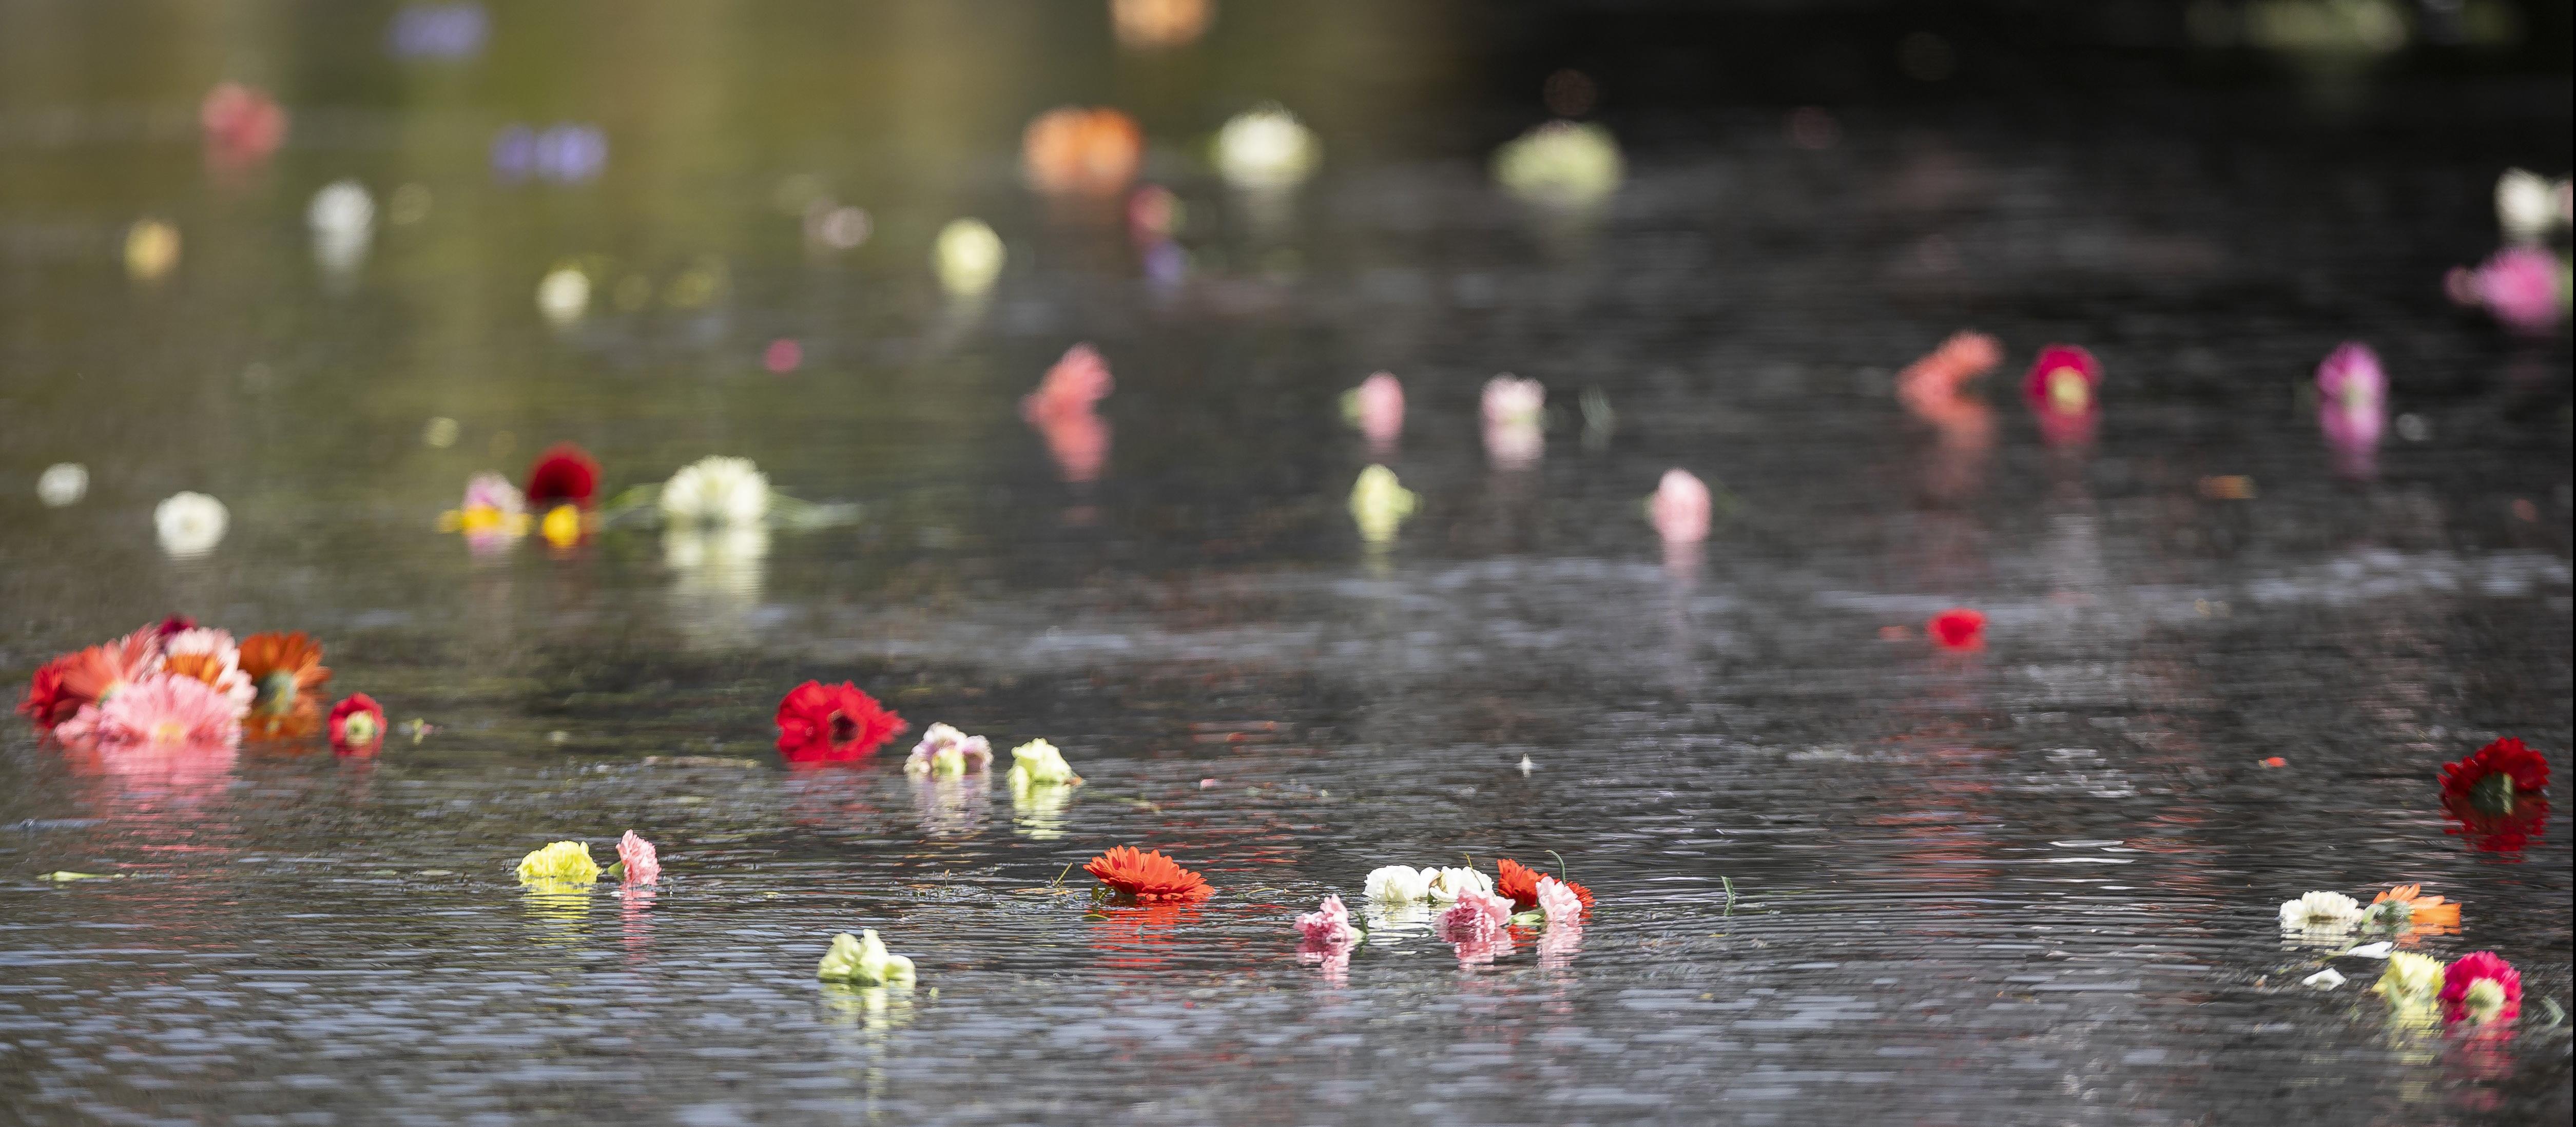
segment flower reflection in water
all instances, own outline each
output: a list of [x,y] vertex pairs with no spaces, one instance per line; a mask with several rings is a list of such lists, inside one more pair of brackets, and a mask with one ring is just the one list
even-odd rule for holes
[[917,777],[912,780],[915,806],[923,833],[932,837],[970,837],[980,829],[987,806],[988,775],[979,774]]
[[588,937],[593,885],[588,882],[548,879],[523,882],[523,906],[534,928],[533,937],[538,943],[550,945],[574,945]]
[[1580,925],[1571,923],[1552,923],[1540,934],[1536,945],[1541,967],[1556,970],[1569,969],[1581,949],[1583,929]]
[[1011,791],[1014,830],[1021,835],[1039,841],[1055,840],[1063,836],[1067,810],[1077,788],[1069,786],[1035,786],[1014,786]]
[[640,966],[645,960],[651,944],[653,925],[651,912],[658,894],[655,888],[629,883],[614,893],[620,898],[622,941],[630,968]]
[[722,644],[743,639],[749,632],[750,618],[762,595],[765,561],[771,543],[769,530],[756,524],[733,523],[707,526],[683,523],[669,525],[663,534],[664,562],[673,577],[669,600],[684,634],[702,644]]
[[1088,918],[1098,923],[1090,946],[1102,954],[1098,965],[1116,973],[1113,977],[1124,983],[1162,983],[1178,946],[1178,936],[1199,926],[1204,913],[1195,903],[1165,903],[1132,906],[1108,905],[1097,907]]

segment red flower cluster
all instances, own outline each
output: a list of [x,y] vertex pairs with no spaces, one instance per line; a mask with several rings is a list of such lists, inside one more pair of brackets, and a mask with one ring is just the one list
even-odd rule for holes
[[1086,864],[1085,870],[1116,891],[1144,904],[1163,902],[1185,903],[1203,901],[1214,893],[1198,872],[1180,868],[1174,861],[1157,851],[1140,851],[1132,847],[1114,847]]
[[2445,832],[2467,837],[2481,850],[2499,852],[2516,851],[2543,833],[2549,808],[2545,793],[2550,771],[2546,758],[2518,738],[2497,739],[2461,761],[2443,765],[2442,805],[2455,824]]
[[1986,618],[1980,611],[1964,608],[1955,608],[1935,614],[1926,624],[1927,635],[1939,646],[1948,650],[1974,650],[1983,648],[1983,634]]
[[809,680],[789,692],[779,705],[775,717],[779,732],[775,746],[789,763],[849,762],[867,756],[908,728],[907,722],[851,683],[829,686]]
[[[1532,909],[1538,906],[1538,879],[1542,874],[1506,857],[1497,860],[1496,894],[1511,900],[1516,910]],[[1561,877],[1556,878],[1573,892],[1587,913],[1594,905],[1594,897],[1584,886]]]
[[600,464],[585,450],[572,442],[559,442],[546,449],[531,466],[525,492],[529,508],[539,514],[556,505],[569,504],[588,510],[594,504],[601,476]]

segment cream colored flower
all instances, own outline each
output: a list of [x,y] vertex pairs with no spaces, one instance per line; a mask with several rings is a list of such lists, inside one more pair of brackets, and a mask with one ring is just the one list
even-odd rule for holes
[[676,523],[709,523],[727,525],[751,525],[761,523],[770,508],[769,482],[750,460],[737,457],[709,456],[680,469],[661,488],[659,505],[666,518]]
[[1370,900],[1388,904],[1403,904],[1426,900],[1429,896],[1430,872],[1403,865],[1377,867],[1367,875],[1364,887],[1365,894]]
[[1014,763],[1007,775],[1008,784],[1015,796],[1034,787],[1079,785],[1083,781],[1071,768],[1058,749],[1047,740],[1037,739],[1011,749]]
[[1624,163],[1617,142],[1604,126],[1554,120],[1529,130],[1497,151],[1493,164],[1493,177],[1512,195],[1531,202],[1564,207],[1579,207],[1598,203],[1617,190],[1624,176]]
[[2565,208],[2569,190],[2567,180],[2552,181],[2528,170],[2513,168],[2501,174],[2495,188],[2495,203],[2500,227],[2511,241],[2536,244],[2545,241],[2553,230],[2569,223]]
[[541,280],[536,293],[536,301],[540,311],[548,321],[558,325],[564,325],[580,319],[585,313],[592,297],[592,283],[586,274],[575,266],[561,266],[546,274]]
[[1220,130],[1215,139],[1215,161],[1222,176],[1235,187],[1250,190],[1281,190],[1294,188],[1310,176],[1319,159],[1319,145],[1313,131],[1280,105],[1268,104],[1234,116]]
[[1002,241],[990,226],[974,218],[960,218],[944,226],[936,238],[933,256],[934,269],[943,287],[952,294],[962,296],[979,295],[989,290],[998,278],[1007,260],[1007,251]]
[[517,872],[523,882],[550,881],[595,882],[601,873],[600,866],[590,857],[586,844],[579,841],[558,841],[527,854],[519,864]]
[[1413,514],[1417,506],[1417,496],[1402,486],[1393,472],[1382,466],[1373,465],[1364,469],[1356,481],[1349,500],[1349,508],[1362,539],[1369,544],[1385,544],[1395,537],[1403,521]]
[[915,967],[908,957],[890,954],[874,929],[864,929],[858,938],[845,933],[835,935],[827,952],[818,966],[818,979],[854,982],[872,985],[909,985],[915,981]]
[[158,539],[165,553],[175,558],[195,557],[210,552],[220,543],[228,528],[228,510],[220,500],[201,493],[181,492],[163,500],[155,509],[154,520]]
[[64,507],[77,503],[85,496],[89,481],[89,473],[83,465],[76,463],[58,463],[48,467],[39,477],[37,485],[38,498],[48,507]]
[[1466,891],[1490,894],[1493,888],[1492,878],[1470,867],[1425,868],[1424,875],[1427,879],[1427,896],[1433,903],[1447,903],[1456,901]]
[[2362,916],[2362,907],[2352,898],[2339,893],[2324,891],[2312,891],[2297,899],[2284,902],[2279,909],[2282,929],[2309,931],[2347,931],[2358,926]]
[[2444,985],[2445,967],[2439,959],[2410,952],[2395,952],[2390,955],[2386,969],[2372,988],[2372,992],[2383,995],[2391,1005],[2430,1007],[2435,1004]]

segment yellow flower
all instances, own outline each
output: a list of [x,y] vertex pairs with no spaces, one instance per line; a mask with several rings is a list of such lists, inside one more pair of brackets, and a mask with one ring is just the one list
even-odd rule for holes
[[1007,781],[1015,796],[1035,786],[1078,785],[1083,781],[1070,767],[1056,747],[1040,738],[1013,748],[1014,765],[1007,774]]
[[596,882],[602,870],[590,856],[585,843],[577,841],[559,841],[527,854],[518,865],[518,876],[524,882],[547,881]]
[[1371,544],[1383,544],[1393,539],[1401,523],[1416,510],[1416,496],[1401,485],[1393,472],[1380,465],[1370,465],[1359,475],[1349,500],[1349,508],[1363,540]]
[[907,957],[890,954],[874,929],[864,929],[859,938],[843,933],[836,935],[818,967],[818,977],[825,980],[858,982],[874,985],[894,984],[910,985],[915,977],[913,964]]
[[579,542],[584,530],[584,522],[580,509],[572,504],[556,505],[546,513],[539,526],[540,535],[551,545],[560,548],[568,548]]
[[2390,954],[2387,968],[2372,989],[2386,998],[2390,1004],[2402,1006],[2430,1005],[2437,999],[2444,984],[2444,966],[2440,960],[2412,952],[2398,952]]

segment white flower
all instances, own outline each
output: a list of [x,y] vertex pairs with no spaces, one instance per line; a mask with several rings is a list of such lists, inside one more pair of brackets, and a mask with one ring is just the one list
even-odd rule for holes
[[340,180],[327,185],[316,193],[308,206],[307,223],[314,237],[315,255],[325,272],[344,274],[354,270],[365,258],[372,235],[375,217],[375,205],[368,191],[357,180]]
[[2326,968],[2302,980],[2303,985],[2324,989],[2331,989],[2344,985],[2346,978],[2331,968]]
[[1493,176],[1510,194],[1528,201],[1557,206],[1579,207],[1599,202],[1617,189],[1625,173],[1619,146],[1607,129],[1599,125],[1554,121],[1533,128],[1497,151],[1493,164]]
[[1221,175],[1238,189],[1273,190],[1293,188],[1310,176],[1318,160],[1319,147],[1314,133],[1285,108],[1272,103],[1234,116],[1220,129],[1215,141],[1215,158]]
[[767,479],[749,459],[711,455],[681,469],[661,488],[660,506],[666,517],[677,523],[757,524],[767,515],[770,497]]
[[847,981],[873,985],[909,985],[915,981],[915,968],[910,958],[891,954],[874,929],[864,929],[859,937],[854,937],[844,933],[835,935],[828,951],[818,967],[818,977],[825,980]]
[[2524,169],[2514,168],[2501,174],[2495,188],[2495,203],[2500,227],[2511,241],[2526,243],[2538,243],[2546,240],[2552,229],[2568,222],[2565,205],[2568,190],[2566,181],[2555,182]]
[[1506,373],[1493,377],[1484,385],[1481,402],[1483,418],[1488,424],[1503,425],[1535,424],[1540,421],[1545,401],[1545,388],[1538,380],[1518,378]]
[[160,502],[153,513],[159,541],[165,553],[175,558],[185,558],[206,554],[218,545],[228,528],[228,511],[221,501],[208,495],[192,492],[180,492]]
[[2344,952],[2345,955],[2374,959],[2388,959],[2395,945],[2387,940],[2373,943],[2356,946]]
[[992,758],[989,742],[985,736],[966,736],[960,730],[944,723],[933,723],[907,758],[904,767],[907,774],[953,776],[987,769]]
[[1015,796],[1032,788],[1040,786],[1057,787],[1081,784],[1082,780],[1071,768],[1058,749],[1047,740],[1037,739],[1011,749],[1014,762],[1007,775],[1007,782]]
[[48,467],[39,477],[36,489],[39,499],[49,507],[65,507],[79,502],[86,494],[89,478],[87,469],[79,463],[58,463]]
[[1457,901],[1462,893],[1470,890],[1481,893],[1491,893],[1493,887],[1491,878],[1471,867],[1426,868],[1423,873],[1428,882],[1427,895],[1434,903],[1447,903]]
[[561,325],[577,320],[585,313],[591,297],[591,281],[582,271],[574,267],[559,267],[545,275],[537,289],[536,300],[541,313],[551,322]]
[[1424,900],[1429,897],[1430,873],[1403,865],[1379,867],[1369,873],[1365,882],[1365,893],[1371,900],[1394,904],[1407,903]]
[[980,294],[991,288],[1003,269],[1007,256],[1004,244],[991,227],[976,218],[960,218],[949,223],[937,234],[932,265],[943,287],[952,294],[963,296]]
[[2280,908],[2280,923],[2285,930],[2318,930],[2345,931],[2357,926],[2362,916],[2362,907],[2352,898],[2336,892],[2312,891],[2297,899],[2283,902]]

